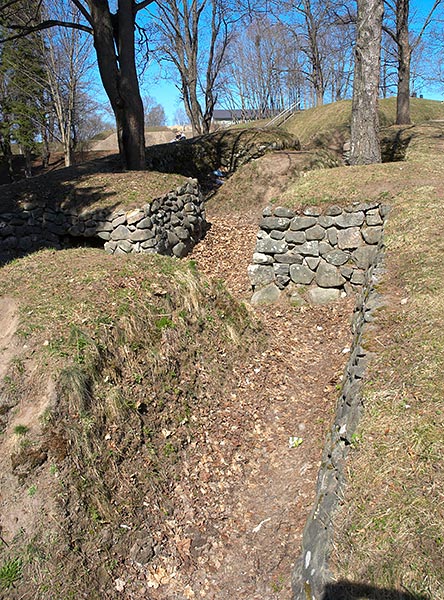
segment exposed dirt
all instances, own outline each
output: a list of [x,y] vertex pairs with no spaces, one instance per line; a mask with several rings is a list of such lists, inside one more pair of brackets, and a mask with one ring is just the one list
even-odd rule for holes
[[[257,354],[252,363],[237,366],[235,379],[227,387],[225,409],[209,424],[205,442],[200,444],[200,450],[185,467],[187,477],[182,479],[175,491],[176,510],[169,522],[168,540],[162,553],[158,554],[148,569],[133,566],[138,574],[140,588],[123,576],[116,585],[125,585],[129,597],[161,600],[190,598],[268,600],[291,598],[290,576],[293,563],[298,558],[303,526],[314,501],[315,483],[325,437],[333,416],[339,383],[351,337],[349,323],[354,300],[348,299],[326,307],[292,307],[285,301],[278,305],[254,309],[263,321],[270,339],[270,346]],[[251,295],[247,272],[257,229],[258,210],[253,206],[250,211],[234,219],[209,214],[212,226],[205,240],[196,247],[191,257],[208,276],[222,279],[235,296],[248,301]],[[289,447],[290,436],[301,438],[301,446]]]
[[[152,515],[159,528],[151,532],[154,559],[142,564],[132,555],[113,572],[114,588],[103,592],[103,597],[116,597],[116,591],[125,599],[180,600],[187,598],[266,600],[289,599],[292,563],[298,559],[303,526],[313,503],[316,478],[325,437],[333,417],[338,387],[345,363],[351,336],[349,324],[354,299],[346,299],[326,307],[292,307],[286,301],[270,307],[250,308],[263,322],[270,343],[245,364],[238,364],[231,380],[227,380],[219,412],[207,418],[202,436],[191,442],[182,462],[183,474],[177,478],[170,497],[171,508],[167,517]],[[254,193],[256,201],[236,216],[230,210],[226,217],[215,194],[209,206],[208,217],[212,225],[204,241],[197,246],[190,257],[206,275],[222,280],[235,297],[248,303],[251,293],[247,270],[254,246],[258,220],[263,203],[257,181]],[[17,355],[12,347],[16,309],[11,305],[3,314],[0,344],[5,367]],[[23,406],[17,406],[16,418],[8,424],[10,439],[14,425],[32,426],[32,416],[25,407],[31,406],[29,397]],[[287,170],[288,156],[275,158],[286,163],[277,166],[267,157],[269,172],[276,170],[278,190]],[[36,498],[30,492],[15,508],[35,515]],[[42,412],[51,394],[42,381],[40,401],[34,404],[35,416]],[[14,533],[14,499],[11,495],[7,500],[10,518],[6,523],[9,539]],[[155,513],[155,489],[145,499]],[[44,489],[51,484],[41,480],[39,497],[44,501]],[[301,439],[292,448],[289,442],[291,437]],[[134,529],[141,529],[143,524],[133,523]]]

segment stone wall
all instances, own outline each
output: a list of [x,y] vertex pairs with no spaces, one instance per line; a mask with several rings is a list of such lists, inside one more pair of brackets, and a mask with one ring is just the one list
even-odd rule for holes
[[362,382],[370,355],[367,342],[377,310],[383,305],[383,300],[376,288],[383,274],[383,250],[381,242],[375,249],[373,260],[365,274],[364,281],[355,309],[352,325],[354,336],[349,359],[344,374],[341,393],[337,405],[335,419],[325,445],[317,482],[317,493],[314,505],[303,533],[302,555],[295,565],[292,578],[293,600],[319,600],[327,598],[327,589],[334,586],[329,568],[329,561],[333,540],[335,512],[342,497],[345,480],[345,462],[347,454],[354,444],[354,434],[359,421],[362,409]]
[[266,208],[263,213],[252,262],[248,270],[251,283],[255,292],[252,302],[261,302],[263,298],[277,298],[280,291],[289,286],[307,288],[309,300],[315,303],[333,300],[343,295],[359,291],[365,281],[366,271],[375,258],[378,244],[382,238],[383,223],[388,207],[376,203],[356,203],[348,207],[330,206],[323,212],[317,208],[306,208],[301,215],[286,207]]
[[81,238],[86,238],[91,245],[102,245],[108,253],[125,254],[134,252],[157,253],[184,257],[203,235],[208,225],[205,219],[204,201],[196,180],[190,180],[176,190],[150,202],[138,209],[111,211],[105,209],[92,211],[84,210],[76,212],[59,209],[28,202],[15,212],[0,214],[0,256],[5,260],[44,247],[52,247],[58,249],[72,245]]

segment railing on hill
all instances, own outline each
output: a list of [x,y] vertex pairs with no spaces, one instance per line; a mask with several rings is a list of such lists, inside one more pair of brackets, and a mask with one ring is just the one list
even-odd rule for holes
[[282,125],[285,121],[293,115],[296,110],[300,110],[300,101],[295,102],[289,107],[285,109],[268,122],[264,127],[267,128],[269,127]]

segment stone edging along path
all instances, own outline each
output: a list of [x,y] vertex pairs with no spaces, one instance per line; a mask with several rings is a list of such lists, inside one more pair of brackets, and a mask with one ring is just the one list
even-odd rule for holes
[[292,575],[293,600],[320,600],[324,598],[326,586],[331,580],[328,563],[333,539],[334,517],[345,483],[345,463],[348,452],[354,441],[354,433],[359,422],[362,408],[361,384],[370,355],[366,345],[366,339],[377,309],[384,303],[376,288],[383,273],[383,226],[390,207],[377,203],[356,203],[346,208],[335,206],[328,207],[323,215],[319,209],[308,207],[300,215],[285,207],[266,208],[263,213],[252,263],[249,268],[249,277],[255,291],[251,302],[269,302],[278,298],[285,287],[291,285],[311,303],[324,303],[352,293],[358,293],[352,324],[353,340],[333,423],[325,444],[317,482],[315,502],[303,533],[301,558],[296,562]]
[[324,597],[325,585],[331,581],[328,565],[334,526],[334,514],[341,499],[341,493],[345,484],[345,461],[349,450],[353,443],[353,436],[360,419],[362,407],[361,383],[371,354],[366,347],[366,339],[372,326],[376,311],[383,306],[383,300],[376,288],[384,272],[383,261],[383,245],[381,240],[378,246],[374,259],[367,271],[364,284],[357,300],[352,326],[354,335],[349,360],[345,370],[341,395],[338,401],[335,418],[325,445],[318,477],[315,503],[304,530],[302,545],[302,556],[295,566],[292,577],[293,600],[319,600]]

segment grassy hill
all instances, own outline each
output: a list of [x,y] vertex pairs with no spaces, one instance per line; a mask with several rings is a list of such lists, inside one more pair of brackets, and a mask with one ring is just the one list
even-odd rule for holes
[[[336,147],[349,137],[351,114],[351,100],[342,101],[303,111],[296,114],[283,125],[286,130],[298,137],[303,147],[320,147],[331,146]],[[415,98],[410,98],[412,124],[419,124],[431,120],[444,119],[444,104],[438,101]],[[396,116],[396,97],[379,100],[379,115],[381,129],[395,124]]]
[[[226,292],[222,283],[200,276],[193,263],[157,256],[109,257],[98,250],[85,248],[61,251],[44,250],[0,267],[0,460],[2,527],[0,534],[0,597],[48,600],[123,598],[119,577],[123,567],[148,561],[164,542],[151,537],[172,518],[190,460],[199,461],[196,439],[207,439],[224,424],[220,416],[234,400],[238,375],[259,347],[267,347],[256,314]],[[379,287],[387,300],[367,341],[375,356],[365,382],[365,411],[348,463],[348,484],[337,523],[332,569],[335,579],[364,584],[373,590],[361,598],[393,598],[397,589],[419,600],[444,599],[444,378],[444,282],[442,219],[444,196],[444,128],[427,120],[440,120],[444,113],[441,103],[413,99],[412,115],[418,126],[385,131],[386,137],[403,141],[404,161],[370,166],[321,168],[306,154],[294,169],[275,169],[291,152],[260,158],[239,169],[211,201],[223,215],[272,202],[295,207],[381,200],[392,207],[385,233],[387,271]],[[51,189],[72,191],[73,197],[95,191],[89,200],[132,206],[148,186],[155,191],[170,183],[162,174],[122,174],[110,167],[108,172],[89,167],[59,172],[52,187],[48,178],[10,188],[8,198],[14,205],[31,193],[50,196]],[[346,102],[301,112],[285,126],[306,145],[337,145],[346,136],[351,105]],[[380,103],[388,127],[394,111],[392,99]]]

